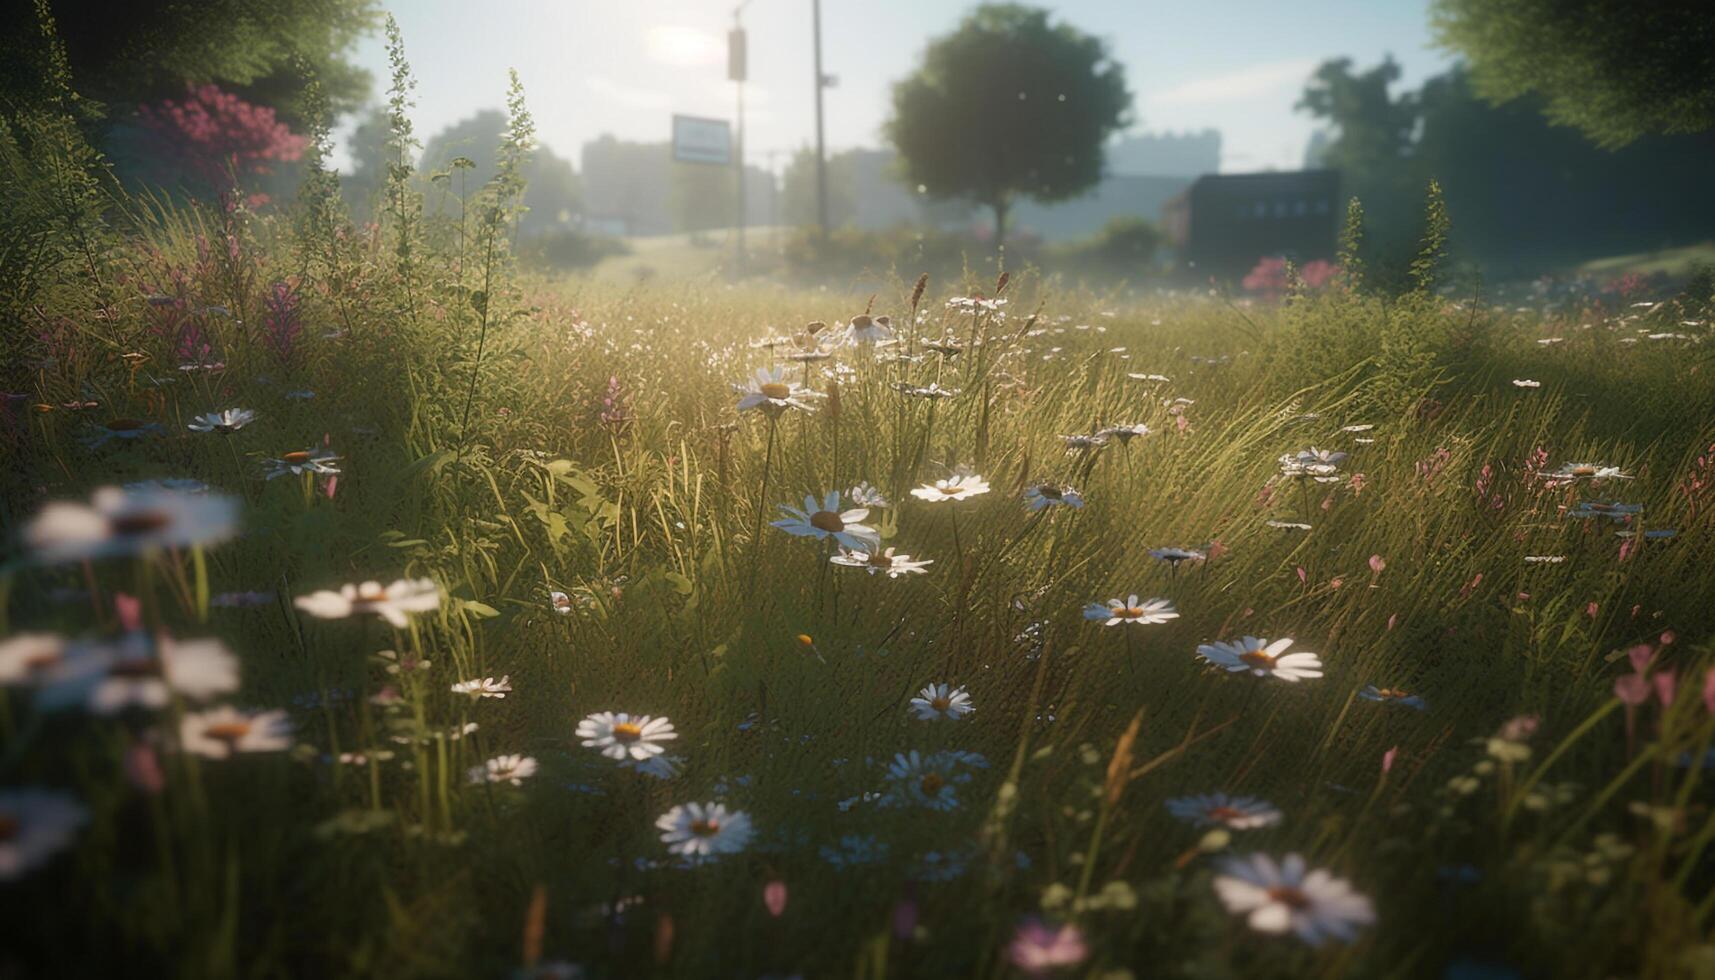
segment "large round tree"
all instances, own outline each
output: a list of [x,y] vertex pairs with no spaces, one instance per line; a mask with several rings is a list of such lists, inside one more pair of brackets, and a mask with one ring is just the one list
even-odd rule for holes
[[919,70],[894,86],[894,113],[886,132],[901,156],[908,181],[935,197],[966,197],[993,210],[997,245],[1004,242],[1008,210],[1018,196],[1045,202],[1072,198],[1094,185],[1102,176],[1105,140],[1129,121],[1132,97],[1125,84],[1123,67],[1111,59],[1105,43],[1064,23],[1050,23],[1048,11],[1014,4],[989,4],[974,9],[955,31],[930,43]]

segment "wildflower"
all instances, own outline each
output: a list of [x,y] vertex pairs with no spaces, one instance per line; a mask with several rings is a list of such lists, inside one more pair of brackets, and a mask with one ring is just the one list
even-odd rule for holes
[[1569,511],[1567,516],[1576,519],[1607,518],[1616,522],[1624,522],[1642,511],[1642,506],[1637,504],[1628,504],[1619,502],[1581,501]]
[[1312,525],[1307,523],[1276,520],[1269,520],[1265,522],[1266,526],[1278,529],[1291,530],[1308,531],[1312,529]]
[[892,386],[895,390],[909,397],[922,398],[933,400],[949,399],[957,396],[961,393],[961,389],[947,388],[941,386],[937,381],[925,386],[913,385],[907,382],[895,382]]
[[764,905],[772,916],[778,919],[784,912],[787,904],[788,890],[785,882],[775,879],[766,883],[763,890]]
[[950,359],[963,352],[965,348],[956,338],[944,337],[940,339],[923,342],[922,346],[940,355],[944,358]]
[[1619,467],[1581,462],[1563,464],[1559,469],[1544,475],[1544,478],[1552,482],[1567,482],[1583,480],[1598,482],[1610,479],[1632,479]]
[[582,739],[583,747],[599,749],[603,756],[617,760],[629,759],[641,762],[662,754],[666,749],[661,743],[679,737],[671,722],[665,717],[656,718],[646,715],[632,716],[624,712],[598,712],[587,716],[579,722],[575,734]]
[[197,416],[186,426],[191,430],[199,432],[214,432],[224,435],[233,433],[254,421],[256,415],[254,411],[247,409],[226,409],[219,412]]
[[1063,435],[1059,437],[1068,452],[1089,451],[1103,448],[1107,443],[1107,437],[1099,434],[1074,434],[1072,435]]
[[1103,626],[1114,626],[1123,623],[1150,625],[1162,624],[1179,617],[1171,601],[1164,598],[1153,598],[1143,602],[1137,594],[1133,594],[1124,599],[1110,599],[1107,603],[1093,602],[1084,608],[1083,615],[1086,620],[1101,621]]
[[874,528],[858,523],[868,516],[868,508],[856,508],[840,511],[840,493],[836,490],[827,493],[819,506],[814,496],[805,496],[803,510],[786,505],[780,505],[780,509],[790,515],[787,519],[772,521],[771,525],[795,536],[806,536],[821,539],[833,538],[839,545],[847,549],[859,549],[872,553],[880,548],[880,535]]
[[1074,966],[1082,962],[1088,956],[1088,948],[1081,931],[1075,923],[1067,923],[1056,929],[1051,929],[1038,919],[1029,917],[1020,925],[1008,947],[1009,957],[1015,966],[1028,975],[1039,976],[1059,967]]
[[1396,704],[1422,711],[1427,709],[1427,702],[1421,697],[1396,688],[1381,688],[1373,684],[1367,685],[1358,692],[1359,697],[1372,701],[1389,704]]
[[1167,376],[1159,374],[1141,373],[1128,373],[1127,377],[1132,380],[1143,381],[1157,383],[1168,383],[1172,380]]
[[1514,386],[1523,389],[1533,389],[1541,387],[1541,382],[1529,379],[1515,379],[1511,382]]
[[1272,934],[1291,932],[1310,946],[1318,946],[1329,939],[1349,941],[1355,937],[1357,927],[1375,922],[1375,914],[1368,898],[1352,890],[1350,884],[1321,869],[1309,871],[1301,855],[1289,854],[1278,863],[1272,857],[1261,853],[1243,857],[1230,857],[1219,862],[1213,888],[1229,913],[1246,915],[1251,929]]
[[140,419],[121,417],[96,424],[84,441],[91,448],[97,448],[112,440],[129,441],[139,439],[161,432],[162,428],[159,424]]
[[890,503],[880,490],[872,486],[867,482],[862,482],[848,490],[846,494],[852,504],[859,507],[876,508],[889,508]]
[[323,446],[306,450],[287,452],[278,457],[267,459],[264,464],[269,468],[264,478],[271,480],[286,475],[299,476],[309,474],[319,476],[340,474],[339,468],[331,465],[341,458]]
[[1024,493],[1024,498],[1030,510],[1037,511],[1053,506],[1066,506],[1076,509],[1081,509],[1084,503],[1080,493],[1070,486],[1059,486],[1048,484],[1041,484],[1027,489]]
[[1557,564],[1562,563],[1567,560],[1565,555],[1526,555],[1523,560],[1527,563],[1536,564]]
[[1095,433],[1096,437],[1103,439],[1117,439],[1122,446],[1127,445],[1134,437],[1151,435],[1151,431],[1147,425],[1140,423],[1106,427]]
[[58,634],[42,633],[21,633],[0,641],[0,686],[38,686],[63,672],[69,659],[76,656],[79,651],[87,652],[87,648],[71,644]]
[[50,502],[24,527],[24,542],[43,563],[73,562],[104,557],[128,555],[164,548],[198,547],[223,542],[238,532],[238,505],[234,498],[216,495],[194,495],[162,490],[127,491],[105,486],[93,492],[89,505],[65,501]]
[[76,832],[88,819],[88,810],[70,796],[57,791],[40,789],[0,790],[0,825],[5,831],[0,837],[0,881],[14,880],[42,865],[67,846]]
[[567,593],[555,590],[550,592],[550,606],[557,615],[569,615],[574,609],[574,602]]
[[767,414],[777,416],[790,408],[813,412],[815,408],[805,400],[818,396],[798,382],[785,380],[783,368],[759,368],[751,379],[747,379],[748,386],[733,384],[734,390],[743,396],[737,404],[739,412],[760,408]]
[[1250,796],[1230,797],[1223,793],[1182,797],[1167,800],[1166,806],[1174,817],[1198,827],[1220,826],[1230,830],[1249,830],[1275,825],[1282,820],[1281,810],[1266,802]]
[[384,587],[378,581],[367,581],[357,585],[346,584],[337,591],[321,590],[295,599],[296,607],[315,617],[325,619],[340,619],[362,613],[379,615],[396,628],[404,628],[409,624],[405,613],[434,611],[441,605],[440,589],[432,578],[416,579],[399,579]]
[[513,690],[509,680],[509,675],[504,675],[497,681],[491,677],[459,681],[450,686],[451,692],[469,695],[474,699],[482,699],[486,698],[503,699]]
[[918,720],[958,720],[975,711],[970,695],[964,687],[953,688],[947,684],[930,683],[909,703]]
[[847,344],[856,345],[870,345],[891,340],[893,335],[890,318],[886,316],[871,317],[867,314],[861,314],[852,318],[845,331],[844,339]]
[[931,502],[947,500],[958,501],[989,492],[990,486],[984,479],[973,474],[958,474],[951,477],[915,488],[911,492],[914,497]]
[[974,774],[970,770],[988,767],[988,761],[979,754],[959,751],[943,751],[924,756],[915,749],[905,753],[898,753],[889,765],[886,776],[890,789],[879,799],[880,805],[894,807],[913,806],[942,811],[955,810],[960,804],[955,787],[973,780]]
[[186,714],[180,722],[180,745],[183,750],[210,759],[225,759],[237,753],[281,751],[292,746],[292,727],[285,711],[277,710],[253,713],[222,706],[203,712]]
[[1177,547],[1164,547],[1150,550],[1149,554],[1156,559],[1166,562],[1175,571],[1180,563],[1186,561],[1204,562],[1208,556],[1202,551]]
[[864,568],[872,575],[884,572],[892,579],[911,574],[926,574],[926,565],[933,563],[933,559],[913,559],[908,555],[896,555],[894,548],[890,547],[880,552],[871,552],[859,550],[846,550],[830,557],[830,562],[841,566]]
[[1218,642],[1199,646],[1196,651],[1207,662],[1231,672],[1249,671],[1257,677],[1271,676],[1290,682],[1323,676],[1322,664],[1317,654],[1308,652],[1286,653],[1294,640],[1287,638],[1271,641],[1246,635],[1237,643]]
[[657,819],[656,826],[661,832],[661,839],[667,846],[670,853],[694,859],[703,859],[743,851],[753,834],[749,817],[741,811],[729,811],[722,803],[679,804]]
[[467,773],[468,781],[473,784],[492,783],[509,783],[514,786],[521,786],[525,779],[535,774],[539,765],[534,758],[515,754],[508,754],[489,759],[483,765],[470,768]]

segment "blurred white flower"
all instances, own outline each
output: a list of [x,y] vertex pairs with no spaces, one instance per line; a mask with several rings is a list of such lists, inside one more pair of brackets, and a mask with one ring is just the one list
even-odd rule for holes
[[1219,899],[1230,913],[1245,915],[1249,926],[1257,931],[1274,934],[1292,933],[1310,946],[1318,946],[1328,940],[1351,941],[1356,935],[1357,927],[1373,923],[1376,917],[1369,899],[1353,890],[1347,881],[1332,876],[1327,870],[1308,870],[1302,857],[1291,853],[1278,863],[1265,853],[1231,857],[1219,860],[1213,885]]
[[225,759],[237,753],[282,751],[292,746],[292,726],[285,711],[244,712],[228,706],[222,706],[202,712],[188,713],[180,721],[180,745],[183,750],[209,759]]
[[1290,682],[1323,676],[1322,664],[1317,654],[1308,652],[1286,653],[1294,641],[1288,638],[1271,641],[1245,635],[1238,643],[1219,642],[1200,645],[1196,651],[1208,662],[1232,672],[1248,671],[1256,676],[1271,676]]
[[0,826],[5,832],[0,834],[0,881],[14,880],[42,865],[70,843],[77,830],[87,822],[89,814],[86,808],[72,797],[58,791],[28,788],[0,791]]
[[396,628],[404,628],[409,624],[405,613],[433,611],[441,606],[440,588],[431,578],[399,579],[385,586],[376,581],[344,585],[338,591],[320,590],[295,599],[296,607],[317,618],[338,619],[365,613],[379,615]]
[[238,504],[234,498],[212,494],[194,495],[164,490],[146,489],[133,492],[105,486],[95,491],[89,505],[65,501],[51,502],[24,527],[24,541],[37,560],[47,563],[73,562],[104,557],[135,554],[156,549],[204,546],[231,539],[238,531]]

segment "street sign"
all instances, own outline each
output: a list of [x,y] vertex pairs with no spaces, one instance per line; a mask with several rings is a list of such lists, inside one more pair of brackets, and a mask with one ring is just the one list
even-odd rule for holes
[[747,50],[746,35],[742,28],[734,28],[728,32],[728,76],[730,81],[743,82],[747,80]]
[[674,114],[672,118],[672,136],[673,158],[681,162],[723,165],[732,165],[732,152],[729,122],[723,120]]

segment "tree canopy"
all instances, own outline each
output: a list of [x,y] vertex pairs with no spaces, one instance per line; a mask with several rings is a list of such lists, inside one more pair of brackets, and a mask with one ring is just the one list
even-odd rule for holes
[[993,210],[997,244],[1003,241],[1009,204],[1020,195],[1046,202],[1069,199],[1093,186],[1103,175],[1105,139],[1129,123],[1132,97],[1126,86],[1123,67],[1111,58],[1106,43],[1065,23],[1051,23],[1049,11],[1013,4],[987,4],[972,11],[955,31],[931,42],[917,71],[895,85],[887,135],[901,154],[907,180],[939,198],[966,197]]
[[1442,45],[1463,55],[1471,66],[1473,90],[1492,102],[1505,102],[1531,94],[1540,96],[1542,109],[1554,123],[1576,127],[1604,147],[1615,148],[1650,134],[1683,134],[1715,127],[1715,9],[1705,0],[1436,0],[1431,20]]
[[1461,67],[1427,80],[1419,92],[1389,92],[1399,73],[1391,62],[1359,72],[1343,59],[1325,63],[1314,75],[1299,106],[1331,124],[1330,137],[1313,163],[1339,168],[1344,192],[1362,200],[1366,221],[1365,261],[1373,270],[1402,269],[1416,249],[1426,185],[1433,178],[1443,186],[1455,253],[1505,274],[1524,275],[1569,261],[1699,241],[1715,223],[1715,197],[1707,192],[1707,161],[1715,156],[1715,131],[1691,135],[1643,137],[1616,152],[1598,148],[1573,130],[1549,123],[1536,96],[1496,106],[1477,96],[1469,73]]
[[114,114],[126,114],[141,104],[184,97],[190,85],[216,84],[251,103],[274,108],[296,131],[306,129],[299,100],[306,78],[299,62],[316,76],[334,112],[353,110],[366,95],[371,80],[347,58],[353,43],[377,23],[377,0],[161,0],[45,0],[64,45],[74,85],[79,94],[107,105]]

